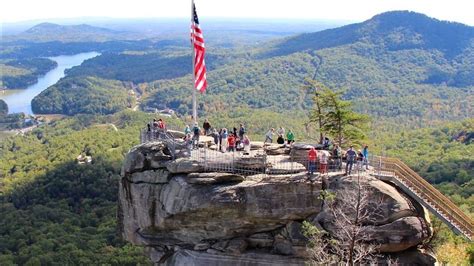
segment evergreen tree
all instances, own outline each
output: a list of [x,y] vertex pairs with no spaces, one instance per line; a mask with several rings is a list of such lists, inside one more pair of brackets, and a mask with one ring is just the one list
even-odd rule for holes
[[345,101],[341,99],[342,92],[340,91],[332,92],[334,91],[329,91],[326,96],[325,100],[327,100],[326,104],[330,110],[326,115],[326,122],[322,129],[336,139],[340,147],[343,141],[348,142],[356,142],[366,138],[366,132],[368,128],[369,117],[363,114],[357,113],[352,110],[352,105],[350,101]]
[[331,90],[316,80],[307,78],[304,82],[308,85],[304,85],[306,89],[314,94],[312,99],[314,104],[314,108],[310,111],[309,123],[316,123],[318,131],[320,136],[319,143],[322,143],[323,139],[324,128],[326,127],[327,122],[327,115],[330,111],[328,103],[330,98]]
[[350,101],[345,101],[341,99],[342,93],[341,91],[333,91],[324,85],[314,80],[306,79],[308,89],[313,89],[314,93],[313,100],[314,106],[310,114],[310,123],[316,123],[317,126],[320,133],[320,143],[322,143],[323,135],[327,134],[332,136],[336,139],[338,144],[341,145],[343,141],[358,141],[366,137],[365,131],[367,130],[367,125],[369,121],[369,116],[357,113],[352,110],[352,105]]

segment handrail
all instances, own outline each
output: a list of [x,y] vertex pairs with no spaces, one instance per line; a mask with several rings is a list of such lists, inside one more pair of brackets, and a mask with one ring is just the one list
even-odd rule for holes
[[472,241],[474,224],[472,219],[463,212],[448,198],[440,192],[408,166],[400,160],[396,158],[376,157],[376,159],[371,161],[371,165],[380,170],[390,172],[394,174],[394,178],[408,189],[422,200],[424,204],[429,206],[438,214],[465,236]]

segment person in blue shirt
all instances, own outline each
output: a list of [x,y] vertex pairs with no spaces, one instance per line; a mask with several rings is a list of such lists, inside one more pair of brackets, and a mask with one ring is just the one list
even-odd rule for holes
[[369,157],[368,145],[365,145],[363,150],[362,153],[364,157],[363,166],[365,165],[367,171],[369,169],[368,166],[368,155]]

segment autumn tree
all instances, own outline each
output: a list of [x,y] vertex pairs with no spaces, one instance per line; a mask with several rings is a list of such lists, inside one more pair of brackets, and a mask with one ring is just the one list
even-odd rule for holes
[[349,265],[362,264],[378,261],[377,252],[378,244],[371,242],[371,235],[367,228],[372,225],[382,216],[383,211],[380,207],[378,200],[371,197],[370,189],[366,179],[364,177],[358,176],[356,181],[353,186],[345,188],[336,192],[325,192],[324,197],[327,212],[327,216],[324,219],[330,220],[330,234],[321,228],[319,229],[307,222],[304,223],[303,231],[310,240],[310,246],[311,262],[317,265],[324,264],[345,263]]

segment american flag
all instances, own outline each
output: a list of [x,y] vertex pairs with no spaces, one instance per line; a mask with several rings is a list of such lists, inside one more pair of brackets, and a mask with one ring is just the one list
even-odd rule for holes
[[194,52],[194,88],[200,92],[204,92],[207,86],[206,73],[206,69],[204,57],[205,55],[205,48],[203,35],[200,27],[195,5],[193,1],[193,12],[191,22],[191,41],[193,46]]

